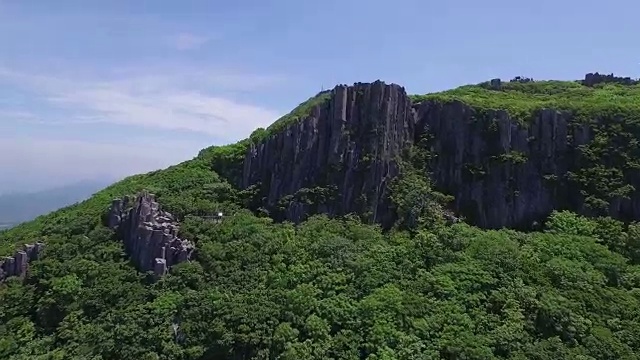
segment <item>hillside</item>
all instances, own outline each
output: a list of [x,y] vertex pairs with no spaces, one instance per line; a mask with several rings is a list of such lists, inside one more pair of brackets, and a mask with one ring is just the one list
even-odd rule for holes
[[39,216],[86,199],[96,192],[110,183],[106,181],[95,181],[87,180],[59,187],[35,192],[25,193],[13,193],[0,195],[0,229],[2,224],[10,224],[14,225],[23,222],[31,220]]
[[[266,129],[257,129],[246,141],[204,149],[193,159],[160,171],[130,177],[100,191],[87,200],[0,233],[0,254],[11,255],[20,244],[44,243],[44,249],[29,258],[28,271],[6,278],[0,285],[0,358],[15,359],[524,359],[638,359],[640,352],[640,239],[638,182],[640,86],[635,80],[590,74],[581,82],[515,80],[465,86],[438,94],[409,96],[399,85],[378,83],[343,85],[314,96]],[[196,247],[192,255],[167,263],[160,273],[148,267],[150,260],[170,260],[167,250],[178,240]],[[145,191],[152,192],[128,201],[122,198]],[[212,219],[223,211],[222,222]]]

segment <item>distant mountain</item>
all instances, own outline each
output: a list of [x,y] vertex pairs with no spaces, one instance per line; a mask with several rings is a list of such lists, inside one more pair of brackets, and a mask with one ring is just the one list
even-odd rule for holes
[[72,184],[40,191],[36,192],[22,193],[12,193],[0,195],[0,230],[4,229],[23,222],[31,220],[39,216],[86,199],[96,192],[105,187],[113,181],[113,179],[107,179],[103,180],[85,180]]

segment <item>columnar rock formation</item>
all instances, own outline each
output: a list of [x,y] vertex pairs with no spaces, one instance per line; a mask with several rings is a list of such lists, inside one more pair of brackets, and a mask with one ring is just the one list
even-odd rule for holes
[[[394,158],[399,155],[406,143],[412,141],[415,123],[410,101],[403,88],[397,85],[386,85],[381,81],[370,84],[341,85],[334,88],[331,100],[315,108],[309,117],[276,134],[264,142],[249,149],[244,161],[243,188],[261,181],[269,205],[275,205],[284,195],[294,195],[299,189],[331,185],[338,187],[337,198],[322,204],[317,211],[336,214],[370,211],[372,220],[378,222],[389,221],[386,198],[387,183],[399,173]],[[286,218],[299,222],[309,210],[303,202],[292,201],[285,210]]]
[[153,271],[156,276],[163,276],[171,266],[191,259],[194,251],[194,246],[190,241],[178,238],[179,227],[172,214],[162,210],[156,201],[154,195],[147,192],[143,192],[134,198],[125,197],[113,200],[109,211],[108,226],[116,231],[118,236],[123,242],[127,253],[140,272]]
[[[377,81],[369,84],[341,85],[334,88],[330,99],[314,108],[306,118],[250,147],[245,156],[241,187],[257,185],[272,212],[283,211],[282,217],[296,222],[315,212],[341,215],[352,212],[369,215],[371,221],[389,225],[395,217],[389,205],[387,185],[398,173],[397,157],[405,147],[429,137],[428,148],[435,156],[429,165],[437,188],[455,196],[455,210],[479,226],[491,228],[527,226],[545,217],[554,209],[566,208],[586,213],[585,197],[580,188],[566,179],[568,172],[577,170],[582,160],[579,146],[591,142],[594,136],[593,128],[579,123],[571,113],[542,108],[526,126],[503,111],[480,111],[460,102],[425,101],[414,105],[400,86]],[[634,192],[629,199],[622,198],[613,200],[608,211],[611,216],[627,219],[640,219],[640,194]],[[317,188],[332,189],[333,198],[327,201],[305,201]],[[590,73],[585,80],[588,84],[611,80]],[[640,188],[640,176],[626,175],[636,188]],[[501,83],[496,79],[492,83],[498,89]]]
[[455,208],[462,213],[472,222],[484,227],[496,228],[528,225],[546,215],[554,209],[562,208],[569,204],[574,210],[582,211],[584,205],[578,188],[566,186],[547,180],[551,177],[562,177],[570,170],[579,156],[577,147],[590,141],[592,135],[588,127],[570,125],[571,114],[550,109],[542,109],[526,127],[522,125],[505,111],[490,111],[479,120],[477,111],[461,102],[444,103],[428,101],[416,106],[416,117],[418,134],[429,132],[432,136],[430,143],[431,150],[438,155],[431,162],[432,177],[440,189],[449,194],[455,194]]
[[39,241],[34,244],[25,244],[21,250],[16,251],[14,255],[3,258],[5,259],[0,259],[0,281],[2,281],[9,277],[14,276],[21,277],[25,276],[27,271],[29,262],[38,258],[45,245]]

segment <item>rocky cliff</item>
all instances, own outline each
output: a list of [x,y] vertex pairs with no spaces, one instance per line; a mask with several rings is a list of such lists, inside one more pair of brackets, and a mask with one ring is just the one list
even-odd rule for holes
[[410,101],[403,88],[397,85],[387,85],[379,81],[370,84],[340,85],[335,88],[329,101],[315,107],[307,118],[272,136],[262,143],[250,147],[244,161],[242,188],[258,183],[263,191],[267,206],[280,207],[285,218],[299,222],[310,212],[344,214],[352,212],[367,213],[372,221],[387,223],[391,219],[387,210],[387,183],[399,173],[395,160],[407,143],[412,143],[415,123]]
[[190,241],[178,238],[179,227],[171,213],[161,210],[153,194],[144,191],[133,198],[126,197],[113,200],[108,215],[108,226],[116,231],[117,236],[123,241],[127,254],[140,272],[153,271],[156,276],[163,276],[172,265],[191,260],[195,247]]
[[0,282],[4,281],[7,278],[12,276],[23,277],[26,275],[28,268],[28,264],[30,261],[38,259],[45,244],[39,242],[32,244],[25,244],[21,250],[17,250],[13,256],[10,256],[0,259]]
[[[427,167],[438,189],[456,197],[452,208],[477,225],[490,228],[507,227],[526,227],[548,215],[554,209],[569,209],[588,214],[598,213],[586,205],[587,200],[594,202],[606,198],[604,214],[625,219],[640,219],[640,195],[633,191],[615,197],[606,184],[596,184],[590,179],[589,166],[596,166],[585,154],[593,157],[596,152],[584,150],[593,143],[596,131],[616,129],[607,124],[615,123],[616,119],[578,119],[572,112],[541,108],[525,122],[502,110],[481,110],[457,101],[425,101],[413,104],[402,87],[377,81],[369,84],[342,85],[335,87],[329,100],[315,107],[306,118],[250,147],[245,156],[241,187],[255,186],[263,203],[275,216],[298,222],[311,213],[345,214],[352,212],[364,214],[370,221],[390,225],[396,217],[388,199],[388,184],[398,173],[398,157],[409,145],[421,143],[433,156]],[[587,74],[582,84],[592,86],[602,82],[630,83],[626,80],[597,74]],[[640,176],[633,171],[624,171],[618,179],[632,190],[640,185]],[[616,164],[608,164],[609,171]]]
[[573,166],[579,155],[578,147],[591,141],[592,134],[588,126],[580,126],[571,122],[571,114],[551,109],[541,109],[528,125],[510,117],[506,111],[498,110],[481,114],[471,107],[457,101],[445,104],[434,101],[428,101],[416,106],[417,136],[428,135],[429,150],[435,155],[429,165],[435,185],[444,192],[455,196],[454,208],[471,222],[488,228],[513,227],[525,227],[549,214],[552,210],[569,206],[578,211],[585,211],[579,188],[570,186],[566,181],[553,181],[549,179],[562,179]]

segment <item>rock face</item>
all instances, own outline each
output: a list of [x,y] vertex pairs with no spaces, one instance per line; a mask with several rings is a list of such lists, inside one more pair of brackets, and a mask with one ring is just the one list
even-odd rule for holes
[[156,276],[163,276],[172,265],[191,260],[194,252],[194,246],[190,241],[177,238],[179,227],[173,216],[169,213],[161,210],[153,194],[142,192],[132,199],[128,197],[113,200],[108,216],[108,226],[116,231],[119,237],[123,242],[127,253],[140,272],[153,271]]
[[[394,159],[408,142],[412,142],[414,120],[410,101],[403,88],[397,85],[387,85],[379,81],[370,84],[341,85],[334,88],[331,100],[324,104],[316,107],[308,118],[271,137],[266,141],[249,149],[244,161],[242,188],[261,182],[268,206],[275,206],[285,195],[294,196],[302,189],[310,189],[316,187],[330,187],[334,189],[328,200],[322,203],[316,211],[325,213],[338,214],[369,211],[372,220],[378,222],[389,221],[386,200],[387,182],[399,173]],[[290,201],[283,210],[285,218],[295,221],[301,221],[311,209],[302,201]]]
[[442,103],[429,101],[417,106],[417,126],[419,134],[430,133],[430,148],[437,155],[430,164],[433,180],[440,189],[455,196],[454,207],[473,223],[487,228],[514,227],[525,227],[567,204],[579,211],[583,209],[582,197],[577,189],[551,183],[547,179],[551,177],[563,177],[571,167],[572,160],[578,156],[577,147],[588,142],[591,135],[588,127],[570,127],[571,114],[543,108],[528,126],[522,126],[505,111],[490,111],[479,121],[475,110],[460,102]]
[[45,244],[38,242],[34,244],[25,244],[21,250],[16,251],[14,255],[3,258],[5,259],[0,259],[0,282],[11,276],[24,277],[27,271],[29,262],[38,258]]
[[[482,113],[460,102],[425,102],[413,105],[401,86],[377,81],[369,84],[341,85],[333,89],[330,100],[315,107],[308,117],[250,147],[245,156],[241,187],[257,186],[270,212],[281,212],[281,217],[298,223],[311,213],[339,215],[355,212],[368,215],[369,220],[388,226],[394,221],[395,215],[389,205],[387,185],[398,173],[397,157],[406,146],[427,137],[430,151],[436,155],[429,165],[437,189],[455,196],[454,209],[475,224],[486,228],[525,227],[547,216],[552,210],[565,208],[584,213],[589,213],[579,188],[562,179],[582,161],[579,146],[591,142],[594,136],[592,128],[573,120],[572,114],[551,109],[541,109],[529,125],[521,125],[505,111],[490,111]],[[640,219],[640,195],[634,191],[630,199],[614,199],[607,214],[624,219]],[[592,85],[599,81],[616,80],[588,74],[585,81]],[[633,185],[640,189],[640,175]],[[498,79],[492,81],[493,87],[500,87]]]

